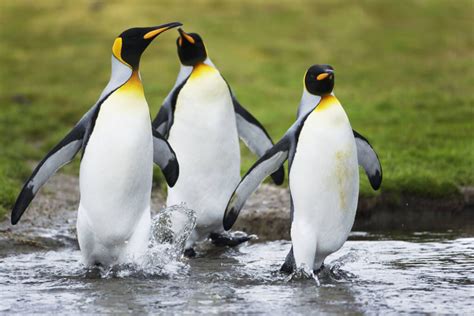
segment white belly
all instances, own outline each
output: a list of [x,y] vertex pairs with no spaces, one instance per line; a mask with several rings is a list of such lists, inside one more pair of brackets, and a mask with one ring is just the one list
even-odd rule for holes
[[211,231],[222,230],[222,220],[225,208],[229,198],[240,179],[240,150],[233,106],[229,89],[217,70],[210,68],[202,70],[200,74],[190,78],[179,94],[174,114],[174,122],[171,128],[168,140],[175,152],[180,166],[180,177],[173,188],[168,188],[167,206],[184,202],[190,208],[196,211],[197,219],[196,230],[191,239],[190,243],[203,237]]
[[142,97],[133,93],[124,93],[119,90],[108,98],[102,105],[92,134],[87,145],[80,169],[80,186],[81,198],[78,219],[78,235],[81,249],[88,262],[91,256],[108,256],[121,257],[126,249],[131,253],[138,251],[142,253],[146,249],[148,241],[150,214],[150,201],[153,163],[153,149],[150,116],[146,100]]
[[354,222],[358,198],[359,180],[356,147],[351,127],[341,106],[337,104],[321,111],[315,111],[307,119],[300,134],[289,178],[292,197],[294,205],[294,215],[291,234],[297,263],[302,261],[311,267],[311,261],[315,261],[315,269],[327,255],[339,249],[347,238]]

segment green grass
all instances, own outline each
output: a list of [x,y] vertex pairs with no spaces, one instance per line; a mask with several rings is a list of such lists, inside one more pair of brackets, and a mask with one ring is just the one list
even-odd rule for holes
[[[168,3],[153,1],[130,2],[116,1],[34,1],[2,0],[0,7],[0,210],[10,208],[31,168],[79,119],[96,100],[109,78],[111,46],[116,35],[128,27],[153,25],[175,20],[183,22],[186,30],[199,32],[206,42],[209,54],[236,92],[240,101],[265,125],[276,141],[293,122],[302,89],[302,76],[309,65],[316,63],[330,63],[336,68],[336,94],[344,106],[355,129],[370,139],[379,154],[384,170],[383,192],[440,197],[455,194],[458,186],[474,184],[473,104],[474,68],[474,6],[472,1],[281,1],[277,4],[266,1],[172,1]],[[142,60],[142,75],[152,115],[157,112],[162,101],[174,82],[179,67],[175,49],[176,32],[172,31],[163,35],[150,46]],[[255,158],[247,151],[243,151],[243,172],[250,167]],[[372,194],[364,175],[362,181],[362,195]],[[78,160],[65,171],[77,173]]]

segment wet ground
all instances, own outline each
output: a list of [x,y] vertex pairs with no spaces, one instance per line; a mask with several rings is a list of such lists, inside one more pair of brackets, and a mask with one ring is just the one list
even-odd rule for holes
[[[12,227],[6,222],[0,223],[0,313],[128,313],[227,313],[231,314],[254,313],[288,314],[335,313],[368,313],[405,312],[470,314],[474,309],[474,237],[472,230],[454,229],[437,232],[386,231],[382,232],[353,232],[350,239],[342,249],[328,258],[325,269],[318,275],[321,286],[317,287],[314,280],[287,280],[286,276],[277,272],[290,246],[288,241],[254,241],[233,249],[214,247],[206,243],[200,248],[197,258],[176,260],[167,253],[163,255],[156,248],[148,265],[139,267],[120,267],[110,270],[88,270],[82,265],[74,230],[76,211],[69,206],[75,201],[54,199],[44,191],[36,203],[18,226]],[[72,183],[70,188],[62,184],[62,191],[74,190]]]
[[343,248],[327,260],[326,268],[319,275],[321,286],[317,287],[313,280],[285,281],[286,276],[276,273],[290,246],[289,242],[281,241],[247,244],[237,249],[217,248],[204,249],[198,258],[189,260],[168,262],[161,270],[131,267],[124,267],[110,271],[89,271],[80,264],[80,252],[73,247],[68,246],[49,251],[24,249],[6,254],[4,250],[0,260],[0,312],[35,313],[41,312],[48,313],[80,312],[89,313],[121,313],[125,312],[144,313],[174,312],[205,313],[263,313],[306,314],[320,312],[378,312],[471,313],[474,309],[474,238],[458,237],[453,234],[414,233],[403,240],[392,240],[391,236],[356,232]]

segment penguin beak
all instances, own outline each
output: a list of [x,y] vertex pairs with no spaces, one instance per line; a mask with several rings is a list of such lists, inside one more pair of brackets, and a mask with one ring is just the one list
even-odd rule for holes
[[323,73],[319,74],[316,78],[319,82],[320,81],[325,79],[334,73],[334,71],[332,70],[327,70]]
[[188,42],[192,44],[195,44],[195,41],[193,37],[188,34],[189,33],[184,32],[182,28],[179,28],[178,31],[180,34],[179,43],[180,47],[182,44],[182,40],[184,39]]
[[182,26],[182,23],[178,22],[173,22],[165,24],[162,25],[149,28],[149,30],[143,37],[143,39],[149,40],[153,40],[155,38],[160,34],[170,29],[177,27]]

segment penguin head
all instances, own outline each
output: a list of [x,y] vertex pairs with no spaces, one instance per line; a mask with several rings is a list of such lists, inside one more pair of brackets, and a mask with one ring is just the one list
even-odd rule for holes
[[178,22],[169,23],[152,27],[143,27],[131,28],[121,33],[115,40],[112,49],[113,55],[119,60],[133,69],[137,69],[138,68],[141,55],[151,42],[160,34],[172,28],[183,25]]
[[198,34],[194,33],[188,33],[184,32],[180,27],[178,30],[180,35],[177,39],[177,43],[178,55],[182,64],[186,66],[193,66],[197,64],[205,61],[207,57],[206,49],[202,39]]
[[321,96],[327,95],[332,93],[334,86],[334,80],[335,82],[334,74],[334,70],[332,66],[328,65],[312,65],[307,71],[305,75],[304,82],[306,90],[310,93],[314,95]]

